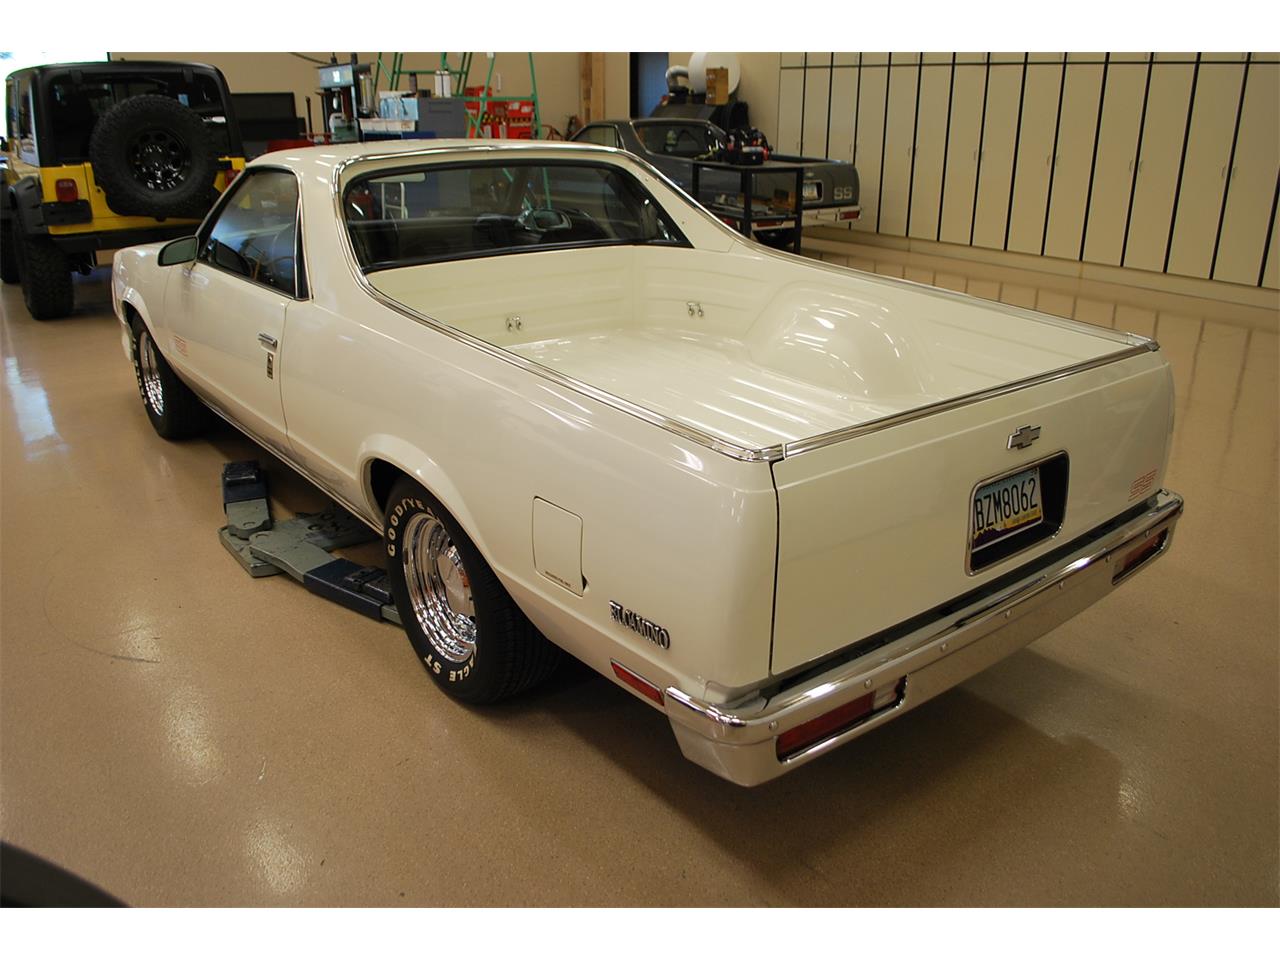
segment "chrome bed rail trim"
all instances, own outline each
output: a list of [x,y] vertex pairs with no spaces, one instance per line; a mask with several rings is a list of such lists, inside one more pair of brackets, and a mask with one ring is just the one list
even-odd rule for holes
[[[959,666],[949,683],[933,682],[927,695],[914,697],[913,676],[936,665],[958,662],[957,654],[976,650],[1018,623],[1023,613],[1065,620],[1076,613],[1079,600],[1067,586],[1087,585],[1087,606],[1166,551],[1184,504],[1178,495],[1162,490],[1148,510],[1082,548],[1074,557],[1034,574],[1031,578],[873,653],[835,666],[796,689],[788,689],[768,700],[756,695],[745,709],[713,704],[669,686],[665,691],[665,711],[687,755],[699,763],[716,756],[723,764],[722,774],[738,782],[760,782],[852,738],[972,675]],[[905,699],[783,761],[776,758],[772,744],[777,736],[869,692],[897,682],[907,677]],[[1170,533],[1157,551],[1122,576],[1112,574],[1112,559],[1136,542],[1169,529]],[[1041,636],[1017,637],[1015,645],[996,659]],[[689,748],[702,752],[702,758],[689,754]]]
[[784,455],[789,457],[948,411],[1010,394],[1019,390],[1048,383],[1092,369],[1158,350],[1158,344],[1153,340],[1120,351],[998,386],[953,398],[801,440],[789,442],[783,445]]

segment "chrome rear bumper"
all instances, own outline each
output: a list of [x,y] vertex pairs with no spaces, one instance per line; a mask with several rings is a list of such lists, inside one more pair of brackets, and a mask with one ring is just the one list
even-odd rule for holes
[[[1068,558],[1037,571],[1015,585],[857,659],[844,662],[797,687],[785,689],[769,699],[759,698],[733,707],[715,706],[670,687],[665,690],[665,709],[685,757],[744,787],[763,783],[824,754],[961,683],[1058,626],[1111,592],[1117,585],[1167,551],[1184,502],[1177,495],[1162,490],[1151,509],[1090,542]],[[781,759],[778,752],[778,737],[874,691],[897,690],[892,702],[849,727]],[[1143,541],[1163,533],[1158,546],[1120,575],[1119,566]]]

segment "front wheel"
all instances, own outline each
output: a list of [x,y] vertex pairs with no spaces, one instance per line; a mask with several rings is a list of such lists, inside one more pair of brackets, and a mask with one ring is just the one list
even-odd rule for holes
[[516,695],[550,676],[561,658],[560,650],[542,636],[517,606],[467,535],[440,503],[415,482],[403,477],[393,489],[384,517],[384,542],[388,557],[388,575],[400,617],[413,648],[430,676],[449,696],[467,703],[490,703]]
[[144,407],[153,427],[160,436],[172,440],[188,438],[199,434],[207,427],[209,418],[208,410],[195,395],[176,375],[157,347],[149,329],[139,320],[135,319],[132,325],[134,343],[133,356],[135,373]]

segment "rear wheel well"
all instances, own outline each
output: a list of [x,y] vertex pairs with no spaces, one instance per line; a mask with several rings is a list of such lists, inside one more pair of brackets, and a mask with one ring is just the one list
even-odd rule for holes
[[379,459],[373,459],[369,465],[369,489],[380,515],[384,513],[393,487],[399,478],[403,476],[409,476],[404,471],[387,461]]

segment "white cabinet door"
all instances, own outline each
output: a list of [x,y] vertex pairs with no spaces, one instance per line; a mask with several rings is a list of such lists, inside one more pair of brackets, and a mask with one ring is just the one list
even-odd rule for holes
[[1007,249],[1027,253],[1040,254],[1043,242],[1050,180],[1053,169],[1058,112],[1064,81],[1063,65],[1033,62],[1028,68],[1023,92],[1016,167],[1008,235]]
[[944,242],[968,245],[970,238],[976,186],[976,174],[981,130],[982,110],[988,70],[987,65],[963,61],[957,63],[949,113],[949,133],[942,191],[942,209],[939,239]]
[[803,99],[804,70],[784,68],[779,71],[780,77],[777,138],[774,148],[778,153],[791,154],[798,153],[804,104]]
[[1173,274],[1209,278],[1225,192],[1236,118],[1239,110],[1244,66],[1238,63],[1213,62],[1200,65],[1191,122],[1173,226],[1172,244],[1169,250],[1167,271]]
[[920,69],[919,54],[894,55],[894,64],[889,72],[889,98],[878,225],[877,232],[897,236],[905,236],[911,179],[912,152],[914,147],[916,96]]
[[[1093,162],[1092,189],[1087,191],[1087,217],[1084,227],[1083,260],[1117,266],[1122,262],[1126,227],[1132,195],[1143,121],[1143,103],[1150,67],[1145,64],[1111,62],[1106,70],[1101,127],[1098,131],[1096,158]],[[1074,258],[1081,256],[1077,248]]]
[[1254,63],[1249,66],[1233,163],[1222,221],[1222,230],[1212,276],[1218,280],[1251,285],[1257,285],[1270,226],[1270,219],[1280,163],[1280,63]]
[[1017,62],[1001,62],[993,57],[988,85],[986,112],[979,166],[977,200],[973,229],[972,245],[1003,250],[1008,218],[1020,95],[1024,68],[1020,57]]
[[860,91],[857,107],[857,121],[855,147],[855,162],[859,173],[861,216],[853,224],[854,230],[876,232],[881,174],[881,155],[884,135],[885,101],[887,86],[887,58],[882,55],[877,64],[875,54],[866,54],[861,72]]
[[1128,242],[1124,252],[1123,266],[1158,272],[1163,271],[1184,140],[1194,67],[1186,63],[1163,63],[1158,60],[1151,68],[1150,88],[1128,233]]
[[809,54],[807,67],[804,72],[803,84],[804,107],[802,121],[803,125],[799,153],[810,157],[827,157],[828,113],[830,105],[831,54]]
[[842,67],[838,66],[833,70],[832,83],[830,133],[830,158],[847,162],[852,160],[853,152],[853,136],[858,72],[858,68]]
[[947,119],[949,106],[952,69],[950,64],[925,63],[919,85],[918,119],[916,130],[913,180],[907,233],[911,236],[936,241],[938,233],[943,166],[947,143]]
[[1079,260],[1101,94],[1102,65],[1086,63],[1069,63],[1064,82],[1056,159],[1051,182],[1051,199],[1043,252],[1046,256]]

